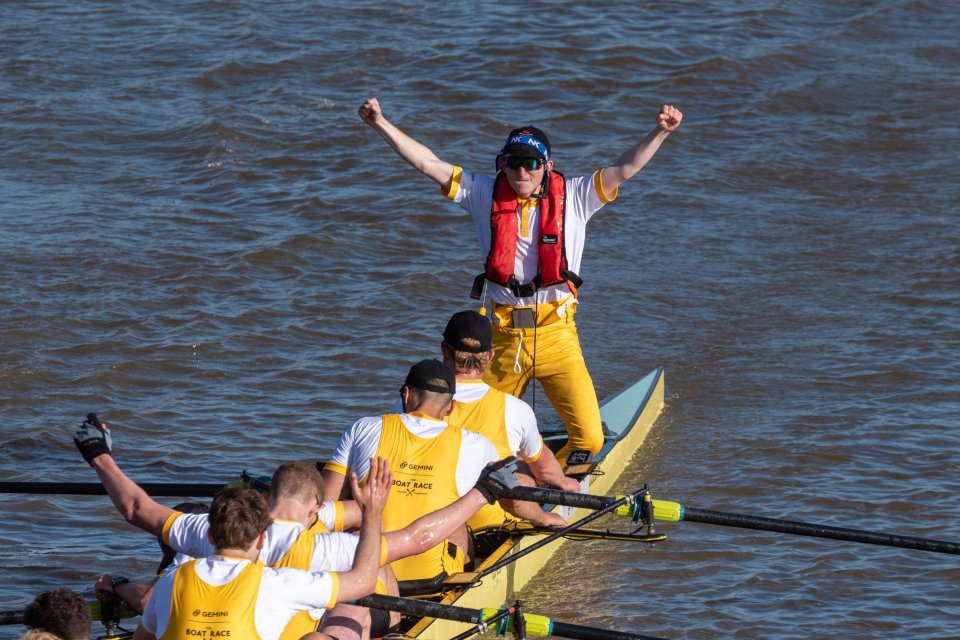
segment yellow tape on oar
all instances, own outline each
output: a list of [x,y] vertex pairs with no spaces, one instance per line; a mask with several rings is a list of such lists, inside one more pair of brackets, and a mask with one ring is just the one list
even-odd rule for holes
[[[533,636],[544,637],[551,635],[553,628],[553,622],[550,618],[540,615],[523,613],[526,633]],[[508,617],[509,622],[502,627],[498,632],[502,635],[508,631],[513,633],[514,627],[514,614]],[[484,620],[494,616],[501,612],[501,609],[487,608],[482,608],[482,615]],[[494,621],[494,625],[499,624]]]
[[[655,521],[664,522],[679,522],[683,520],[683,516],[684,508],[682,504],[671,501],[652,499],[653,516]],[[615,511],[616,515],[631,517],[636,518],[638,504],[627,504],[619,506]],[[618,499],[624,496],[617,496]]]
[[[86,602],[90,610],[92,618],[96,620],[100,619],[102,615],[102,610],[103,604],[98,600],[91,600]],[[125,605],[118,605],[119,613],[119,618],[124,619],[129,619],[141,615],[133,611]]]

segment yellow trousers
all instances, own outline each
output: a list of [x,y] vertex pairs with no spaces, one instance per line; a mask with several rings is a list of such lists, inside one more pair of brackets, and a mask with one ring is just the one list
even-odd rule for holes
[[513,328],[513,310],[521,308],[494,304],[493,348],[496,354],[483,379],[493,387],[521,398],[532,379],[538,380],[557,413],[564,422],[568,433],[568,444],[555,455],[562,464],[571,450],[587,449],[596,454],[603,445],[602,425],[596,393],[584,360],[574,319],[577,304],[540,304],[535,308],[537,328]]

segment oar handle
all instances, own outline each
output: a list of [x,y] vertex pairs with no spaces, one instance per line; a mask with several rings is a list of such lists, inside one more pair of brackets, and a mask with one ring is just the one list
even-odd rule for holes
[[544,487],[536,487],[518,486],[501,490],[500,492],[505,498],[548,504],[597,510],[607,507],[621,497],[610,497],[579,493]]
[[[597,510],[603,509],[624,498],[622,495],[611,497],[564,491],[554,488],[517,486],[502,491],[507,498],[530,501],[539,503]],[[684,506],[677,502],[654,499],[650,499],[654,520],[660,522],[678,522],[684,519]],[[631,517],[638,521],[642,512],[640,508],[643,503],[639,500],[631,500],[615,509],[614,514]]]

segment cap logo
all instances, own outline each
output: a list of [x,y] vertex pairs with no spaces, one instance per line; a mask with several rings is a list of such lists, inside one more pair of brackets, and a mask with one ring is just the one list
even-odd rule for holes
[[536,138],[530,134],[521,132],[509,138],[504,146],[504,151],[508,146],[517,145],[523,145],[528,146],[534,149],[543,157],[545,161],[549,161],[549,153],[545,145]]

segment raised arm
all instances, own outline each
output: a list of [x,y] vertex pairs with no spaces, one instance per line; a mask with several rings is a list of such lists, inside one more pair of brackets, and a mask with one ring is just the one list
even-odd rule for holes
[[642,140],[620,156],[614,165],[603,169],[601,177],[605,193],[608,198],[613,198],[619,186],[642,169],[655,154],[669,134],[678,128],[682,119],[682,113],[672,105],[663,105],[656,119],[656,125]]
[[140,487],[125,475],[116,463],[111,454],[112,441],[109,429],[106,424],[99,421],[95,414],[89,414],[86,420],[74,435],[74,441],[84,458],[96,472],[108,495],[127,522],[157,537],[161,537],[165,522],[175,512],[171,509],[156,502]]
[[355,474],[351,474],[351,489],[356,501],[363,512],[358,544],[352,570],[339,574],[339,589],[337,602],[348,602],[373,593],[376,587],[377,574],[380,566],[381,546],[382,511],[386,504],[392,484],[392,476],[388,462],[379,457],[371,459],[370,469],[365,486],[361,488]]
[[400,130],[384,117],[377,98],[370,98],[359,107],[358,112],[361,119],[379,133],[397,154],[412,166],[444,188],[448,188],[453,174],[453,166],[439,159],[432,150],[412,138]]

